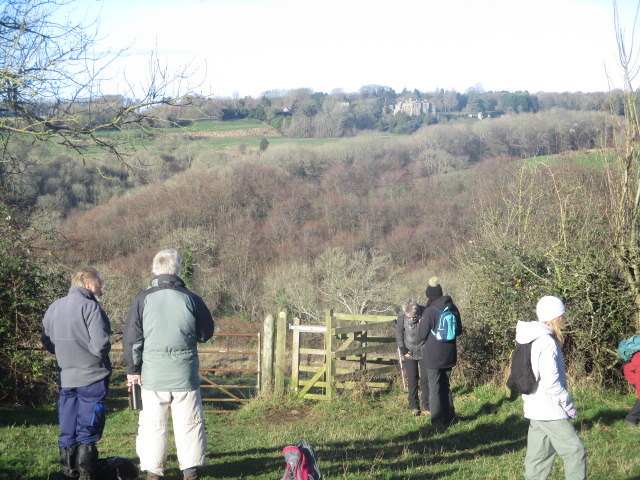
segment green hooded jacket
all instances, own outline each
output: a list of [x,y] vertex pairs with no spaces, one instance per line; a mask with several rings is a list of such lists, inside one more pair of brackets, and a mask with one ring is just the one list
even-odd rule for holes
[[206,341],[212,337],[214,330],[214,321],[208,308],[200,297],[186,288],[183,281],[176,275],[158,275],[152,281],[150,286],[136,297],[127,314],[123,339],[123,351],[128,374],[141,374],[143,389],[155,391],[192,391],[200,388],[199,367],[197,343]]

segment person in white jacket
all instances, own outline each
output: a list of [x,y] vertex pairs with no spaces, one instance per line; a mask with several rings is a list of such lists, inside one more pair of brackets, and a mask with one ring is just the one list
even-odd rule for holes
[[532,370],[539,383],[535,393],[522,395],[524,403],[524,417],[530,420],[527,442],[527,452],[525,462],[525,480],[546,480],[551,472],[556,454],[563,459],[566,480],[586,480],[586,455],[585,448],[575,429],[568,419],[577,419],[577,413],[567,388],[564,360],[561,347],[563,340],[561,328],[565,315],[565,306],[559,298],[552,296],[544,296],[538,302],[536,309],[538,321],[528,322],[518,321],[516,329],[516,342],[523,344],[532,343],[531,350]]

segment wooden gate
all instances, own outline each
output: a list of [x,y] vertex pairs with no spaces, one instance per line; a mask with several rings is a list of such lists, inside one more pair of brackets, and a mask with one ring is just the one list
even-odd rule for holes
[[[249,338],[249,347],[238,348],[198,349],[201,365],[199,372],[201,382],[202,400],[206,413],[229,413],[237,410],[235,409],[215,407],[217,404],[230,405],[236,407],[242,404],[249,402],[250,398],[256,395],[260,388],[261,355],[260,333],[251,334],[235,333],[214,333],[214,337],[241,338]],[[219,367],[202,367],[215,356],[222,356],[228,359],[241,357],[249,360],[241,367],[233,369],[229,360],[223,361]],[[233,384],[227,383],[228,375],[241,378],[235,380]]]
[[[198,348],[200,363],[199,375],[201,380],[201,392],[205,413],[228,413],[236,411],[238,406],[247,402],[258,393],[261,386],[261,333],[214,333],[214,348],[209,346]],[[113,332],[111,355],[113,364],[121,367],[114,370],[110,387],[109,401],[114,403],[109,407],[114,410],[126,408],[128,397],[126,382],[126,371],[123,367],[121,332]],[[235,362],[242,365],[234,367]],[[225,344],[224,339],[228,340]]]
[[[395,316],[357,315],[334,313],[330,310],[325,313],[325,326],[315,326],[301,325],[298,318],[289,327],[292,332],[292,354],[291,387],[301,397],[320,400],[330,400],[338,388],[347,389],[365,385],[369,388],[383,389],[389,387],[392,380],[388,374],[399,373],[398,360],[395,353]],[[301,335],[308,337],[316,336],[315,343],[323,348],[301,347]],[[306,355],[307,362],[302,362]]]

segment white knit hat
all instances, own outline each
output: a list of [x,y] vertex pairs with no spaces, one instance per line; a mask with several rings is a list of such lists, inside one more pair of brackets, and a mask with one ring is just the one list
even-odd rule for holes
[[560,299],[554,296],[544,296],[538,301],[536,309],[537,317],[539,322],[548,322],[565,314],[565,305]]

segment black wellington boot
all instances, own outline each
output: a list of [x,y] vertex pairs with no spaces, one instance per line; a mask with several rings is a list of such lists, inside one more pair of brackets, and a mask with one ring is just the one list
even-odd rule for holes
[[79,476],[79,480],[96,480],[95,472],[96,470],[98,459],[98,451],[95,444],[79,444],[77,449],[76,466]]
[[59,447],[60,455],[60,462],[62,466],[62,478],[65,480],[74,480],[78,479],[79,475],[76,469],[76,465],[77,445],[71,447]]

